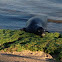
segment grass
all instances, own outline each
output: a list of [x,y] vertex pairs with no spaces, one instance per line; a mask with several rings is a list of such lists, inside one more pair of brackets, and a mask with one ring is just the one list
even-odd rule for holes
[[19,52],[25,50],[38,51],[43,51],[47,53],[52,54],[52,55],[56,54],[59,56],[55,59],[59,60],[62,60],[62,34],[58,33],[59,32],[51,33],[47,33],[46,31],[46,36],[45,36],[42,38],[39,36],[32,33],[28,33],[23,31],[17,30],[8,30],[0,29],[0,51],[2,51],[2,50],[6,52],[8,51],[12,52],[15,51]]

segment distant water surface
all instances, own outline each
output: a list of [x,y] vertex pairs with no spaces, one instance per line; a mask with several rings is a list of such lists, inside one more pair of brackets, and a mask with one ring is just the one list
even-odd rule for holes
[[[48,19],[61,20],[62,20],[62,0],[0,0],[0,29],[18,29],[22,28],[26,26],[26,21],[30,18],[37,15],[47,16]],[[48,31],[55,31],[62,32],[62,23],[55,23],[49,22],[47,28]]]

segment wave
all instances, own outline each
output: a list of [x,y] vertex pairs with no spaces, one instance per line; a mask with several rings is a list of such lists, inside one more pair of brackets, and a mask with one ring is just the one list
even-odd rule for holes
[[[21,18],[24,17],[28,17],[29,15],[33,14],[34,15],[45,15],[49,17],[47,18],[51,17],[54,17],[58,19],[58,16],[61,20],[62,18],[62,11],[61,13],[62,9],[62,1],[54,0],[32,0],[34,1],[30,0],[25,0],[27,1],[23,0],[19,0],[13,1],[15,0],[8,0],[10,1],[6,0],[0,0],[0,14],[11,16],[21,16]],[[54,19],[55,18],[53,18],[53,19]],[[28,15],[28,16],[27,16],[27,15]]]
[[[58,1],[60,0],[0,0],[0,27],[5,28],[7,28],[12,29],[10,28],[15,29],[16,29],[25,27],[26,23],[27,20],[32,17],[38,15],[47,16],[48,19],[59,20],[59,21],[62,20],[62,0]],[[48,30],[52,30],[50,31],[54,30],[57,31],[62,29],[61,25],[62,27],[62,24],[54,23],[50,23],[49,21],[48,26]]]

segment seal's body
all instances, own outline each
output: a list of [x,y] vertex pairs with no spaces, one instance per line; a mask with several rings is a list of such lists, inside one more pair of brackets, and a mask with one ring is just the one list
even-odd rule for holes
[[47,23],[47,19],[44,17],[38,16],[36,16],[31,18],[27,21],[26,28],[24,30],[27,32],[38,34],[41,35],[39,34],[44,34],[46,29]]

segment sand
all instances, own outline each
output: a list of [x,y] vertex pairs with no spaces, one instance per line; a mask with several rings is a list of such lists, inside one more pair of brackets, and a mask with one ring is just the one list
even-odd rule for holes
[[27,50],[20,52],[0,52],[0,62],[56,62],[54,58],[53,60],[53,57],[49,54],[39,51],[34,52]]

